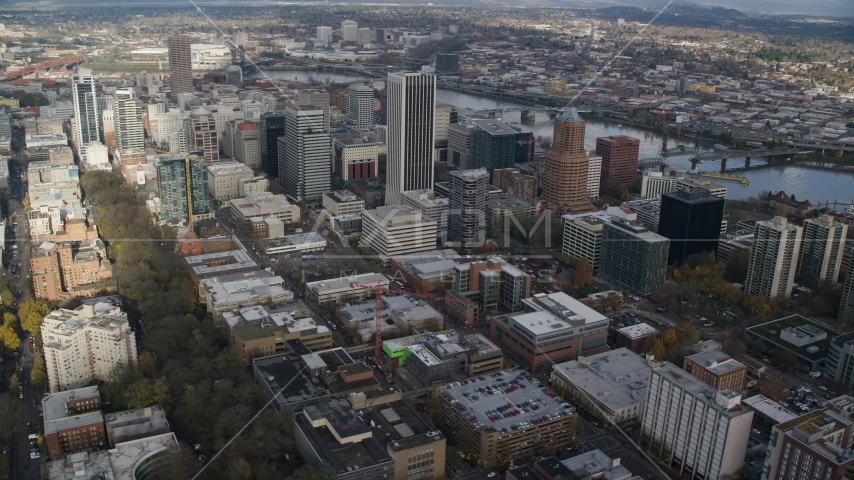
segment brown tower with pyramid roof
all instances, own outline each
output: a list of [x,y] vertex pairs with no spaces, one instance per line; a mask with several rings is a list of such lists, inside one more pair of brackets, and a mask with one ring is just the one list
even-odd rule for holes
[[587,187],[589,158],[584,148],[585,123],[574,108],[567,107],[555,120],[552,146],[546,155],[542,197],[547,206],[551,206],[565,213],[582,213],[591,212],[596,210],[588,199]]

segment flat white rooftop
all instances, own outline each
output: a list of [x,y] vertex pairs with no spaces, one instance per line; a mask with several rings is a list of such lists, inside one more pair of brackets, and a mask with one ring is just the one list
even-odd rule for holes
[[658,330],[651,326],[645,323],[639,323],[639,324],[627,326],[616,330],[621,333],[627,337],[631,339],[636,339],[645,337],[651,335],[657,334]]

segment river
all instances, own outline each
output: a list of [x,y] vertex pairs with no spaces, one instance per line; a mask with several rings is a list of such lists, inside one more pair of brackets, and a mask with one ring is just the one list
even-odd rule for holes
[[[751,163],[752,171],[738,174],[749,179],[749,186],[723,180],[715,181],[728,187],[728,198],[741,199],[758,196],[761,192],[783,190],[790,194],[794,193],[798,199],[808,199],[814,204],[828,202],[854,203],[854,169],[834,170],[832,164],[821,168],[817,165],[789,165],[779,162],[769,166],[764,158],[752,158]],[[656,157],[661,150],[663,134],[630,126],[619,127],[613,123],[592,119],[586,122],[585,149],[594,150],[597,137],[613,135],[628,135],[640,140],[640,158]],[[436,100],[459,107],[478,110],[485,109],[516,108],[523,106],[510,101],[482,97],[454,91],[438,89]],[[304,82],[314,79],[323,83],[341,83],[357,81],[364,79],[350,75],[292,70],[294,71],[269,71],[265,73],[271,77]],[[532,126],[535,136],[552,137],[552,120],[541,115]],[[670,158],[670,168],[679,171],[687,171],[692,167],[688,158]],[[700,164],[697,169],[702,172],[720,172],[720,161],[713,161]],[[727,169],[744,168],[744,158],[733,158],[727,160]],[[694,145],[690,140],[668,138],[668,147],[672,148],[678,145]],[[511,113],[505,120],[519,122],[519,113]],[[264,75],[255,71],[249,78],[260,78]],[[383,88],[384,81],[375,81],[376,88]]]
[[[746,185],[724,180],[712,180],[728,187],[728,199],[745,199],[758,196],[762,192],[783,190],[790,194],[794,193],[798,199],[808,199],[814,204],[827,202],[854,203],[854,169],[833,170],[833,165],[789,165],[778,162],[770,166],[765,158],[752,158],[751,163],[752,171],[737,174],[747,177],[750,183]],[[640,140],[640,158],[656,157],[661,150],[663,134],[630,126],[619,127],[613,123],[592,119],[586,122],[585,147],[588,151],[595,149],[596,138],[611,135],[627,135]],[[436,100],[463,108],[480,109],[517,108],[523,105],[508,101],[481,97],[465,93],[439,89]],[[538,117],[532,127],[536,136],[552,137],[551,119]],[[688,157],[670,159],[671,170],[686,171],[692,167]],[[720,161],[702,163],[698,168],[699,172],[720,172]],[[727,161],[727,169],[744,168],[745,158],[732,158]],[[676,140],[668,138],[669,149],[678,145],[694,145],[690,140]]]

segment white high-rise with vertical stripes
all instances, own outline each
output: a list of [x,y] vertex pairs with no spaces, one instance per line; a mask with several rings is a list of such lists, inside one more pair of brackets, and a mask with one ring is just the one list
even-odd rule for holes
[[436,76],[419,73],[389,73],[386,86],[387,92],[387,117],[388,131],[386,141],[388,147],[386,177],[386,205],[398,205],[402,204],[401,195],[405,191],[433,189],[434,175],[435,100],[436,88]]

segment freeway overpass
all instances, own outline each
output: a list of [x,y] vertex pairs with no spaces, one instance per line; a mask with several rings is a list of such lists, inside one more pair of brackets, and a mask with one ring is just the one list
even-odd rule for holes
[[64,57],[56,59],[42,62],[15,70],[8,70],[0,76],[0,81],[4,81],[15,80],[21,78],[29,78],[34,77],[36,73],[63,71],[72,71],[74,67],[83,63],[86,59],[82,57]]

